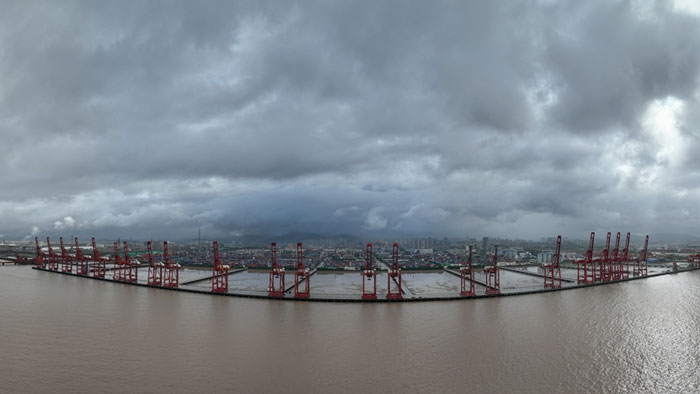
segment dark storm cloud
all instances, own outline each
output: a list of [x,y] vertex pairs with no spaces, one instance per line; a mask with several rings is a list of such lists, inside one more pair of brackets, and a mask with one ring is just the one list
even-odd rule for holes
[[211,236],[229,237],[249,233],[321,232],[390,236],[413,235],[488,235],[532,238],[561,232],[575,237],[590,230],[627,229],[634,231],[698,231],[698,169],[692,151],[698,145],[700,44],[700,17],[669,2],[640,1],[380,2],[122,2],[7,2],[0,17],[0,128],[3,142],[0,196],[0,233],[18,238],[33,232],[111,236],[178,237],[193,235],[200,226]]
[[570,7],[560,11],[562,17],[570,15],[573,11],[577,17],[568,24],[552,29],[545,58],[548,68],[552,71],[555,88],[559,99],[551,112],[553,118],[573,129],[600,131],[612,127],[635,127],[650,100],[670,96],[686,99],[694,93],[699,72],[700,54],[698,50],[698,17],[671,11],[667,2],[652,3],[649,20],[640,20],[643,16],[631,12],[634,2],[604,2],[595,6],[585,2],[572,2]]

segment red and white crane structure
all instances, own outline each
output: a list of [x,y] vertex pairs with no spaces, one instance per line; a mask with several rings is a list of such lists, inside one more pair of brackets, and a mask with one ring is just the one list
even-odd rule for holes
[[[310,278],[310,270],[305,267],[303,255],[303,248],[302,243],[297,243],[296,250],[295,282],[294,287],[294,298],[308,298],[310,294],[309,280]],[[303,290],[301,285],[302,281],[304,283]]]
[[472,266],[473,247],[469,244],[469,251],[467,260],[465,264],[460,269],[460,278],[461,280],[460,295],[466,297],[475,296],[476,294],[475,289],[474,274]]
[[584,259],[576,261],[577,267],[577,280],[578,284],[590,284],[594,283],[595,277],[595,266],[593,260],[593,253],[595,234],[594,232],[591,232],[590,237],[589,247],[585,254]]
[[[371,300],[376,300],[376,270],[373,264],[373,258],[372,243],[367,243],[366,250],[366,261],[365,266],[361,274],[363,279],[362,294],[362,299]],[[372,282],[371,287],[367,285],[367,282]]]
[[119,252],[119,247],[118,242],[114,242],[114,246],[113,255],[112,259],[114,260],[113,275],[113,279],[117,281],[122,281],[124,276],[124,263]]
[[619,252],[620,241],[621,233],[617,231],[616,239],[615,248],[614,248],[610,257],[609,272],[610,274],[608,279],[609,281],[612,277],[612,273],[615,271],[615,267],[619,262],[620,257]]
[[169,254],[168,242],[164,240],[163,245],[163,287],[172,288],[177,288],[179,285],[179,271],[180,265],[172,261]]
[[96,245],[95,237],[92,237],[92,245],[93,251],[92,255],[93,267],[93,277],[100,278],[104,278],[106,273],[106,268],[105,266],[108,259],[104,257],[101,257],[98,249]]
[[64,238],[60,237],[60,241],[61,259],[62,272],[71,273],[72,271],[72,256],[70,256],[64,246],[63,239]]
[[131,258],[129,251],[128,245],[126,241],[123,242],[124,254],[123,267],[124,269],[122,277],[122,281],[133,283],[138,282],[138,268],[139,262],[136,260]]
[[59,257],[52,248],[50,243],[50,239],[51,238],[47,237],[47,241],[48,263],[48,269],[52,271],[58,271],[59,267]]
[[615,280],[625,279],[629,279],[629,254],[630,236],[631,236],[630,232],[627,232],[626,237],[626,241],[625,246],[621,254],[618,259],[616,266],[616,268],[613,273]]
[[700,268],[700,252],[696,253],[689,256],[688,255],[687,262],[692,264],[699,268]]
[[40,246],[38,241],[38,237],[35,237],[36,251],[37,255],[35,259],[36,266],[41,269],[43,269],[46,263],[46,256],[43,252]]
[[607,234],[605,247],[601,253],[600,257],[595,260],[594,268],[595,270],[597,265],[597,271],[594,275],[594,280],[598,282],[604,282],[609,281],[611,277],[611,273],[609,269],[610,263],[610,250],[611,232],[608,232]]
[[148,277],[147,284],[153,286],[158,286],[162,285],[163,273],[163,264],[160,262],[156,262],[154,256],[153,257],[152,241],[148,240],[147,243],[147,256],[149,264],[148,267]]
[[74,238],[75,246],[75,253],[76,273],[79,275],[88,275],[89,271],[89,258],[83,254],[81,247],[80,249],[78,238]]
[[19,254],[17,253],[15,253],[15,265],[31,264],[31,262],[32,260],[27,259]]
[[647,276],[648,272],[647,266],[648,252],[648,245],[649,237],[650,236],[646,235],[644,246],[638,257],[635,261],[635,264],[633,270],[633,276]]
[[277,251],[277,246],[275,242],[271,242],[271,267],[269,275],[269,279],[268,294],[271,297],[283,297],[285,289],[285,269],[279,265]]
[[[394,243],[392,249],[392,263],[390,267],[388,272],[387,299],[395,299],[399,300],[403,298],[402,295],[402,287],[401,270],[399,264],[399,247],[398,243]],[[392,286],[392,280],[395,284],[395,286]]]
[[500,294],[500,272],[497,265],[498,253],[498,246],[494,244],[494,253],[492,263],[491,265],[484,268],[484,272],[486,276],[486,289],[485,293],[488,295],[496,295]]
[[544,288],[561,288],[561,271],[560,267],[561,245],[561,234],[557,238],[556,250],[548,264],[543,265],[544,273]]
[[[695,268],[700,268],[700,250],[698,253],[688,256],[687,261],[689,263],[695,266]],[[677,264],[674,260],[674,270],[677,270]]]
[[214,261],[212,279],[212,292],[217,293],[223,293],[227,292],[228,288],[228,272],[230,267],[227,265],[225,265],[221,262],[219,252],[219,245],[218,241],[213,241],[213,257]]

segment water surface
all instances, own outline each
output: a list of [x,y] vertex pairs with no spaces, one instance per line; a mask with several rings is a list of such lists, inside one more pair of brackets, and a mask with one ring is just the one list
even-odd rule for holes
[[255,300],[181,293],[82,279],[11,266],[0,268],[0,352],[3,364],[0,373],[0,392],[17,393],[33,392],[90,393],[115,392],[164,393],[197,392],[266,393],[379,393],[390,392],[479,393],[700,392],[700,273],[692,272],[577,290],[494,299],[402,304],[332,304]]

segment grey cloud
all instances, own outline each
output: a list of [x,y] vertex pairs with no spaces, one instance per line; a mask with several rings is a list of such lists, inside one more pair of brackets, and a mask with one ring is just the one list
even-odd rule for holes
[[[697,231],[697,167],[692,151],[697,146],[700,19],[665,2],[650,2],[646,13],[630,1],[384,2],[244,2],[83,2],[5,2],[0,21],[0,129],[2,140],[0,204],[0,231],[21,238],[35,227],[48,233],[70,231],[83,236],[186,237],[202,226],[211,237],[250,233],[275,234],[294,231],[359,234],[368,236],[485,235],[533,238],[560,232],[576,236],[592,229],[625,226],[643,231]],[[666,139],[643,121],[651,106],[670,97],[683,103],[677,133]]]
[[[590,130],[603,131],[612,127],[637,127],[640,115],[652,99],[673,96],[685,99],[692,94],[699,75],[700,55],[697,49],[699,31],[697,17],[674,12],[671,2],[654,2],[653,15],[641,16],[636,13],[634,3],[622,1],[596,3],[568,2],[557,12],[560,18],[568,18],[571,23],[555,25],[550,31],[551,39],[547,44],[545,60],[554,83],[557,102],[550,110],[553,119],[574,130]],[[572,10],[577,17],[571,18]]]

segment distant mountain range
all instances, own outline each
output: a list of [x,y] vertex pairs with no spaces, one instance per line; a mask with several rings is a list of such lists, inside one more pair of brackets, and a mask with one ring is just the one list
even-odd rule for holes
[[349,234],[322,234],[311,232],[290,232],[277,235],[253,234],[247,234],[231,238],[232,241],[240,242],[245,244],[254,245],[258,244],[261,245],[269,244],[270,242],[289,243],[307,241],[332,240],[359,240],[359,237]]
[[[649,234],[650,238],[650,242],[672,242],[676,241],[681,242],[700,242],[700,236],[693,235],[680,233],[653,233]],[[643,236],[637,237],[641,240],[643,240]]]

